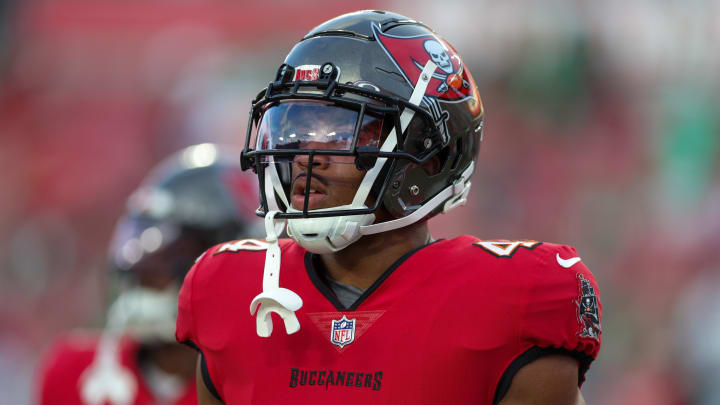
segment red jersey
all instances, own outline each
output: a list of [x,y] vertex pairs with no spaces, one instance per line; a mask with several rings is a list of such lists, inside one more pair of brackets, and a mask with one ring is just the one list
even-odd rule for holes
[[318,272],[318,258],[290,240],[281,241],[281,265],[280,286],[298,293],[304,304],[296,313],[302,329],[288,336],[279,317],[274,318],[275,330],[268,339],[256,335],[256,319],[247,312],[251,301],[261,291],[265,252],[250,242],[219,244],[204,254],[187,276],[180,294],[176,338],[201,350],[204,360],[203,376],[210,391],[228,404],[331,403],[356,404],[380,404],[497,403],[505,394],[515,373],[524,365],[545,354],[564,353],[577,358],[581,385],[590,363],[599,353],[601,309],[596,281],[571,247],[531,241],[480,241],[468,236],[438,241],[405,255],[390,267],[350,308],[345,309]]
[[[95,359],[100,338],[98,334],[76,333],[58,341],[53,347],[45,358],[41,369],[40,380],[40,391],[38,401],[40,405],[87,405],[81,394],[82,386],[86,372],[90,367]],[[131,383],[134,393],[131,397],[131,405],[156,405],[161,404],[154,396],[150,388],[144,379],[138,364],[138,356],[139,344],[128,338],[123,338],[119,344],[118,357],[119,363],[132,377]],[[171,403],[162,403],[162,405],[197,405],[197,395],[194,379],[189,379],[183,388],[183,392],[177,400]],[[105,405],[116,405],[106,401]]]

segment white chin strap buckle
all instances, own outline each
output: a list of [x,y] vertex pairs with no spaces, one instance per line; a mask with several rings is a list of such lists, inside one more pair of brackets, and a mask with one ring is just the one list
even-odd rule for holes
[[302,299],[294,292],[288,289],[279,287],[279,279],[281,256],[277,235],[282,232],[286,221],[282,220],[278,228],[276,228],[274,218],[278,211],[271,211],[266,214],[265,225],[267,236],[267,241],[270,245],[267,250],[263,279],[263,291],[252,300],[250,307],[250,314],[256,316],[256,326],[258,337],[270,337],[273,327],[271,312],[277,313],[283,320],[287,334],[293,334],[301,328],[295,312],[302,307]]
[[471,181],[468,181],[461,177],[461,178],[455,181],[452,186],[452,197],[447,200],[443,208],[443,214],[455,208],[466,204],[470,189],[471,185]]

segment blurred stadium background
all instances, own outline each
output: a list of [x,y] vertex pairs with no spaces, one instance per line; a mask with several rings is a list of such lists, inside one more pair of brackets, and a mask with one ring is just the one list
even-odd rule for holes
[[720,64],[720,2],[711,0],[501,1],[360,0],[349,3],[332,1],[189,1],[30,0],[0,2],[0,393],[0,404],[29,404],[33,399],[35,364],[53,338],[69,328],[100,325],[105,308],[106,250],[112,229],[127,196],[151,166],[170,153],[189,144],[212,141],[241,145],[250,98],[271,79],[285,54],[307,30],[330,17],[356,9],[373,8],[394,10],[425,22],[454,44],[472,70],[487,110],[486,135],[469,205],[433,223],[436,238],[467,232],[484,238],[533,239],[574,244],[599,281],[604,305],[604,348],[590,371],[583,392],[589,404],[720,404]]

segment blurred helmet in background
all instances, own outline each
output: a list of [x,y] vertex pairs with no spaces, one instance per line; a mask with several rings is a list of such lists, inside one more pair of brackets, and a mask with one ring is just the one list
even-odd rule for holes
[[237,158],[238,152],[212,144],[201,144],[186,148],[167,158],[154,168],[128,200],[126,214],[118,221],[110,247],[109,256],[116,297],[108,312],[107,326],[110,330],[128,332],[142,342],[154,340],[173,342],[177,307],[177,297],[182,280],[198,256],[211,246],[225,241],[262,235],[262,223],[254,214],[258,196],[255,177],[241,172]]

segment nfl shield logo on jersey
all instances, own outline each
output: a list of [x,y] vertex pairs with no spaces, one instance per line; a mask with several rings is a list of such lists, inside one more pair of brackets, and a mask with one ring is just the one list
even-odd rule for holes
[[353,342],[355,337],[355,331],[356,319],[352,319],[348,320],[344,314],[340,320],[332,320],[331,336],[330,337],[331,343],[340,347],[341,348]]

